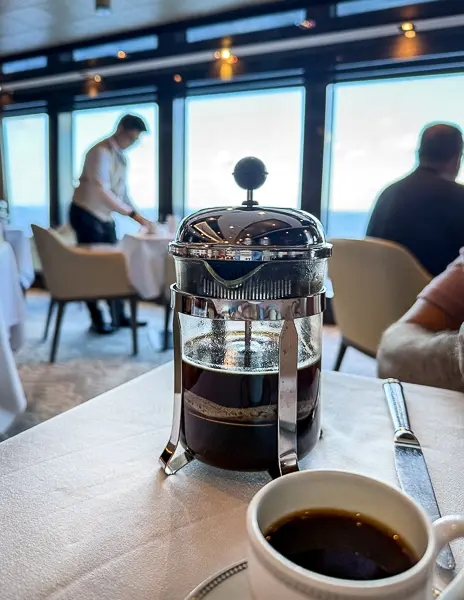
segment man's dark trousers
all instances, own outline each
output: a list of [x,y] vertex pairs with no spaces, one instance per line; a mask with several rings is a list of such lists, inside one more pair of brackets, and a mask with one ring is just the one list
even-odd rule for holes
[[[76,234],[77,240],[79,244],[117,244],[117,239],[115,225],[114,221],[106,222],[100,220],[89,212],[72,202],[70,210],[70,223]],[[87,304],[93,324],[99,327],[103,322],[103,316],[96,301],[89,301]],[[115,300],[115,308],[117,319],[122,318],[124,311],[124,305],[122,300]],[[112,314],[112,308],[110,304],[110,311]],[[112,324],[117,325],[117,323]]]

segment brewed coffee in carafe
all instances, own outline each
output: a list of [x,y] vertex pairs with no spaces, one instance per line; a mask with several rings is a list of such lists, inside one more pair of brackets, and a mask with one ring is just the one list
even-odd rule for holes
[[[184,342],[182,361],[183,424],[181,441],[184,447],[202,461],[223,468],[237,470],[262,470],[271,469],[277,457],[277,411],[279,380],[279,344],[282,322],[269,323],[251,322],[249,348],[245,343],[244,323],[219,322],[219,326],[193,336]],[[297,395],[297,436],[299,457],[306,455],[314,446],[319,436],[320,420],[319,402],[320,372],[320,347],[309,342],[298,347]],[[313,328],[320,328],[319,316],[306,318],[313,319]],[[192,319],[183,315],[182,320]],[[304,325],[297,323],[297,329]]]

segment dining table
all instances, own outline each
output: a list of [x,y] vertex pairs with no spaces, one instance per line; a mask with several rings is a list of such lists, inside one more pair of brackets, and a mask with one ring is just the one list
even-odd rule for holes
[[175,236],[166,229],[159,227],[160,231],[156,233],[148,233],[126,234],[116,247],[125,254],[128,271],[129,279],[141,298],[147,300],[157,299],[164,294],[166,261],[169,243]]
[[4,241],[0,243],[0,433],[5,432],[17,415],[22,413],[26,407],[26,400],[17,369],[13,352],[20,348],[24,340],[24,330],[26,309],[15,255],[11,246],[8,242]]
[[5,239],[11,246],[14,252],[19,274],[21,286],[25,290],[29,289],[34,281],[35,277],[30,241],[30,239],[23,230],[15,227],[7,226],[4,233]]
[[125,234],[121,240],[115,245],[103,244],[91,244],[92,251],[106,251],[123,252],[126,261],[128,277],[132,285],[142,300],[156,300],[164,295],[166,275],[166,260],[169,249],[169,244],[174,238],[174,234],[169,232],[166,228],[162,228],[159,232],[155,233],[140,232],[132,234]]
[[[172,476],[166,476],[157,461],[170,435],[172,410],[173,366],[169,363],[1,443],[0,450],[0,530],[1,534],[0,575],[1,597],[7,600],[75,599],[96,600],[181,600],[206,577],[247,556],[245,517],[248,504],[255,493],[271,479],[267,473],[243,473],[221,470],[194,461]],[[357,471],[397,486],[393,448],[393,429],[380,380],[324,371],[322,380],[323,436],[314,449],[301,463],[301,469],[329,468]],[[464,514],[464,396],[460,393],[407,384],[404,388],[412,425],[422,444],[442,514]],[[452,544],[458,570],[464,566],[464,545],[459,541]]]

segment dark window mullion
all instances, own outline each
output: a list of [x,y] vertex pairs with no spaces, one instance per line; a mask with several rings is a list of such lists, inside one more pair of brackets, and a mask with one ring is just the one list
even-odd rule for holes
[[314,80],[308,79],[306,84],[303,155],[301,201],[301,208],[320,218],[322,211],[321,202],[323,178],[324,139],[326,112],[326,91],[329,80]]
[[61,224],[59,200],[59,171],[58,162],[59,158],[58,131],[58,112],[55,107],[49,107],[48,114],[49,146],[48,150],[49,152],[49,209],[50,227],[56,227]]
[[173,183],[173,105],[174,97],[172,91],[172,86],[167,83],[160,90],[158,101],[159,110],[158,115],[159,120],[158,131],[159,140],[158,145],[159,191],[159,199],[158,212],[160,221],[164,221],[167,215],[173,213],[172,203]]

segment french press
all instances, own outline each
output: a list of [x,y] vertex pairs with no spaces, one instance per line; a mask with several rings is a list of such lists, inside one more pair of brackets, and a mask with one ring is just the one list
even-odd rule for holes
[[325,305],[324,279],[327,259],[332,255],[320,222],[307,212],[295,209],[261,207],[253,198],[253,191],[263,185],[267,176],[264,164],[258,159],[251,157],[238,161],[234,173],[235,182],[247,192],[243,205],[200,210],[182,220],[170,250],[175,260],[177,283],[171,286],[171,305],[174,311],[174,410],[171,437],[160,459],[166,474],[172,474],[193,459],[224,469],[254,471],[267,470],[275,477],[298,469],[298,460],[312,450],[320,435],[320,395],[322,316]]

